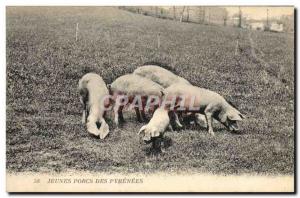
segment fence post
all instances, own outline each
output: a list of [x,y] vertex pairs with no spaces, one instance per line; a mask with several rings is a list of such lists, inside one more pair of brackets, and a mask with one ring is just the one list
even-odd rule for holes
[[77,22],[76,27],[76,42],[78,39],[78,32],[79,26],[78,28],[79,24]]
[[109,66],[111,62],[110,55],[112,48],[112,43],[110,35],[110,34],[109,30],[107,33],[106,31],[106,37],[108,44],[108,48],[107,52],[108,60]]
[[189,14],[190,8],[191,7],[187,6],[187,22],[189,22]]
[[160,34],[159,32],[157,37],[158,45],[158,50],[160,47]]
[[183,18],[185,7],[184,5],[183,7],[180,18],[180,22],[184,21],[183,20]]
[[173,20],[176,20],[176,9],[174,5],[173,8]]
[[235,52],[235,56],[239,55],[238,54],[239,46],[239,42],[240,41],[236,40]]

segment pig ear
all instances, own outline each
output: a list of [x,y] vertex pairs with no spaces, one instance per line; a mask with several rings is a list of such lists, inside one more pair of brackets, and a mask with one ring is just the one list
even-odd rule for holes
[[144,132],[146,128],[146,125],[144,125],[144,127],[143,125],[137,134],[140,135],[140,133]]
[[103,139],[107,136],[109,132],[109,128],[108,124],[104,121],[101,123],[100,132],[100,139]]
[[236,113],[232,112],[228,115],[228,119],[236,121],[238,121],[242,120],[242,116],[241,118],[240,113]]

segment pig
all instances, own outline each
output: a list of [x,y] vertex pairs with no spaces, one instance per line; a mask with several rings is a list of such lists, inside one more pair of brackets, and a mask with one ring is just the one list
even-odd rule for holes
[[133,73],[141,76],[151,80],[157,83],[163,87],[166,88],[170,86],[171,85],[179,83],[188,84],[190,84],[187,80],[175,74],[168,70],[156,65],[143,65],[145,66],[138,67]]
[[[114,103],[114,120],[117,126],[119,125],[119,121],[124,121],[122,111],[125,106],[134,102],[138,102],[138,96],[141,100],[141,108],[136,106],[133,108],[135,109],[138,121],[142,122],[146,120],[145,112],[144,109],[147,103],[150,104],[152,101],[154,105],[154,103],[150,97],[150,96],[155,97],[160,100],[163,95],[163,87],[156,83],[146,78],[144,78],[138,75],[132,74],[126,74],[116,79],[109,87],[110,93],[112,96]],[[156,101],[156,104],[153,110],[159,106],[159,101]],[[125,100],[121,101],[122,97]],[[142,118],[140,114],[141,109]]]
[[[109,92],[105,83],[102,78],[98,75],[94,73],[88,73],[83,76],[79,81],[78,85],[78,89],[80,96],[80,102],[82,103],[83,107],[82,119],[82,123],[86,125],[88,132],[93,135],[98,136],[103,139],[108,135],[109,131],[109,127],[104,118],[105,116],[105,107],[109,106],[109,101],[105,100],[105,96],[109,95]],[[97,124],[102,125],[98,128]]]
[[206,119],[209,134],[214,135],[212,124],[212,120],[213,118],[222,123],[228,130],[233,131],[238,131],[239,129],[237,122],[242,120],[246,117],[241,113],[234,107],[225,100],[222,96],[215,92],[207,89],[201,88],[195,86],[183,84],[175,84],[165,89],[165,95],[163,100],[169,100],[176,96],[175,109],[184,108],[184,111],[204,114]]
[[[159,63],[155,63],[158,64],[158,65],[153,65],[154,63],[153,64],[145,65],[142,66],[137,68],[133,73],[149,79],[157,83],[163,87],[164,88],[166,88],[172,85],[177,84],[182,84],[191,85],[191,83],[185,79],[160,66],[159,67]],[[189,118],[195,122],[197,124],[203,126],[203,122],[205,126],[205,121],[202,115],[197,113],[195,114],[189,115],[189,113],[187,113]],[[176,124],[178,128],[182,128],[184,126],[180,123],[179,118],[177,113],[173,112],[173,116],[175,123]],[[180,111],[179,115],[182,117],[182,113]]]
[[152,142],[152,148],[159,152],[163,151],[162,148],[163,141],[163,136],[166,130],[168,129],[172,131],[174,131],[173,130],[170,124],[169,114],[168,109],[159,107],[161,108],[156,109],[153,115],[153,116],[147,125],[142,126],[138,133],[138,135],[143,135],[143,139],[146,144],[148,144]]
[[170,118],[169,120],[168,110],[164,108],[159,108],[157,109],[156,109],[151,119],[147,125],[142,126],[138,133],[139,134],[143,133],[144,135],[143,139],[145,142],[149,142],[153,138],[162,136],[165,130],[168,128],[172,131],[172,128],[170,124]]

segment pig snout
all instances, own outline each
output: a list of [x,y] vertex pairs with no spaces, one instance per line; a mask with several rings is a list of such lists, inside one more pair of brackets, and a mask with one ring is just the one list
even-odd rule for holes
[[229,130],[233,132],[239,132],[240,130],[240,129],[237,122],[233,122],[235,123],[231,123],[229,126]]

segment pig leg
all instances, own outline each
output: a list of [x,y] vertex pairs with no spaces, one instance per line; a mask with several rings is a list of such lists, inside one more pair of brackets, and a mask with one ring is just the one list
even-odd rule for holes
[[87,103],[88,99],[88,91],[85,87],[84,89],[81,89],[80,92],[80,102],[83,106],[82,119],[82,124],[86,124],[87,122],[87,117],[89,116],[88,113],[88,107]]
[[177,111],[176,114],[177,114],[179,119],[178,118],[179,123],[180,121],[184,121],[183,116],[184,118],[183,113],[182,111]]
[[171,130],[169,131],[174,132],[172,127],[170,123],[167,128],[169,129],[167,130]]
[[143,121],[147,121],[147,118],[145,114],[145,110],[143,110],[145,109],[141,110],[141,116],[143,120]]
[[118,112],[119,119],[122,123],[123,122],[125,121],[123,115],[122,111],[124,106],[120,106]]
[[87,120],[86,109],[86,107],[84,107],[82,115],[82,124],[86,124]]
[[87,120],[87,107],[86,102],[85,102],[83,97],[81,95],[80,97],[80,101],[83,106],[82,119],[82,124],[86,124]]
[[87,123],[87,119],[89,115],[89,110],[86,104],[86,108],[84,113],[85,115],[85,123]]
[[151,117],[152,117],[155,111],[159,106],[157,105],[153,106],[152,106],[148,108],[148,113],[150,116]]
[[118,125],[119,127],[119,110],[120,106],[119,105],[115,105],[113,111],[114,109],[114,121],[117,127]]
[[176,128],[180,128],[183,126],[179,123],[181,122],[179,121],[177,113],[174,111],[170,111],[169,114],[169,116],[171,120],[170,120],[173,124],[175,121],[175,126]]
[[159,105],[154,105],[151,109],[150,111],[149,109],[149,113],[151,117],[152,117],[154,113],[159,107]]
[[208,133],[212,135],[213,136],[215,135],[213,131],[212,123],[213,107],[210,105],[208,105],[204,111],[205,115],[208,128]]
[[182,128],[183,127],[180,122],[178,117],[177,113],[173,111],[176,125],[180,128]]
[[140,110],[140,114],[143,122],[146,122],[147,120],[147,118],[145,114],[145,109],[147,102],[148,98],[147,97],[143,97],[145,98],[142,98],[142,104],[141,108],[143,109]]
[[136,115],[138,122],[142,122],[142,121],[139,109],[140,108],[136,107],[135,108]]
[[101,125],[99,130],[100,132],[99,136],[100,134],[100,139],[103,139],[108,135],[109,131],[109,127],[104,118],[105,112],[101,112],[99,118],[99,119]]
[[161,152],[164,153],[166,152],[166,147],[165,142],[163,139],[161,142],[160,148],[161,146]]

